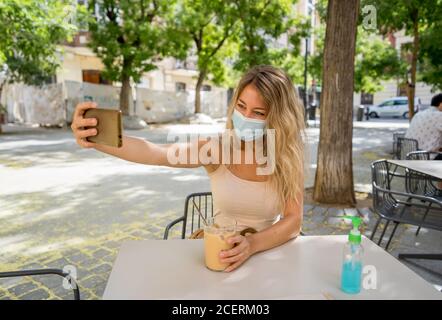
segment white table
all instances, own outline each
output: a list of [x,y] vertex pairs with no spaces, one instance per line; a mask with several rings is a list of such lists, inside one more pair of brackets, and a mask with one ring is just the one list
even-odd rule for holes
[[363,236],[363,245],[365,249],[365,264],[375,265],[377,273],[377,290],[363,290],[357,295],[347,295],[339,290],[343,245],[348,236],[302,236],[279,247],[254,255],[238,269],[230,273],[214,272],[207,269],[204,265],[203,240],[159,240],[131,241],[123,243],[110,276],[102,299],[195,299],[199,300],[224,299],[319,299],[326,297],[336,299],[442,299],[442,294],[423,279],[367,238]]
[[442,161],[432,160],[388,160],[390,163],[422,173],[431,176],[442,179]]

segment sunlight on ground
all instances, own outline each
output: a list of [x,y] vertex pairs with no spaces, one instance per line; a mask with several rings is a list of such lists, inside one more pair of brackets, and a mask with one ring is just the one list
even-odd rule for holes
[[46,140],[37,140],[31,139],[19,141],[15,141],[3,142],[0,145],[0,150],[17,149],[21,148],[25,148],[35,146],[61,145],[63,145],[67,143],[72,143],[74,139],[70,139],[66,138],[68,139]]
[[21,233],[23,234],[8,236],[0,238],[0,261],[2,260],[2,256],[7,255],[5,254],[11,253],[13,254],[19,252],[24,252],[27,248],[31,247],[32,241],[28,240],[32,238],[31,235]]
[[158,192],[153,190],[147,190],[143,187],[139,186],[141,187],[136,187],[125,189],[120,190],[114,193],[117,195],[123,197],[128,200],[131,200],[141,196],[145,196],[158,194]]
[[[150,166],[120,162],[123,160],[114,159],[108,161],[101,159],[85,159],[78,163],[70,163],[65,166],[54,167],[52,166],[35,166],[28,168],[24,168],[11,174],[6,171],[14,169],[4,169],[6,174],[2,177],[2,182],[0,185],[0,194],[7,195],[36,192],[48,192],[53,196],[57,196],[72,192],[80,186],[83,188],[88,184],[93,184],[103,177],[111,177],[123,172],[125,176],[130,175],[170,173],[177,169],[162,167]],[[32,183],[25,183],[31,179]]]
[[85,240],[82,238],[71,238],[65,241],[56,242],[48,244],[33,247],[29,247],[21,253],[24,255],[27,256],[31,256],[55,251],[56,250],[62,250],[68,247],[82,244]]
[[172,180],[179,181],[189,181],[204,180],[208,180],[208,177],[204,176],[194,175],[181,175],[183,176],[178,176],[171,178]]

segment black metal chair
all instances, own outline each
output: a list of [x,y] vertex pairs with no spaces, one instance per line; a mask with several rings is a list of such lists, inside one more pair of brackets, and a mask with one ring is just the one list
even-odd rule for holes
[[409,153],[408,153],[406,157],[407,160],[431,160],[433,159],[437,156],[441,154],[442,154],[441,152],[420,151],[414,151]]
[[[437,185],[441,180],[430,176],[413,170],[407,169],[406,172],[406,190],[410,193],[433,197],[439,200],[442,200],[442,190],[437,187]],[[430,160],[441,153],[437,152],[419,151],[407,153],[407,160]]]
[[[384,219],[386,223],[377,244],[381,245],[384,236],[390,222],[395,224],[385,248],[387,250],[399,224],[402,223],[442,231],[442,202],[436,199],[431,197],[392,190],[390,186],[391,182],[391,172],[389,167],[389,163],[385,160],[381,160],[371,163],[373,196],[373,209],[379,216],[372,233],[370,239],[373,240],[380,223]],[[409,258],[442,260],[442,254],[399,254],[399,259]]]
[[398,151],[398,138],[401,137],[401,138],[405,136],[405,132],[401,131],[398,131],[393,133],[393,157],[397,159],[398,154],[397,149]]
[[70,274],[60,269],[36,269],[34,270],[26,270],[6,272],[0,272],[0,278],[23,277],[27,276],[48,275],[57,275],[67,279],[73,291],[74,295],[74,300],[80,300],[80,291],[76,282],[71,276]]
[[[185,202],[184,211],[184,215],[178,218],[167,225],[165,230],[163,239],[165,240],[169,238],[169,233],[172,227],[181,222],[182,224],[181,239],[185,239],[188,235],[192,234],[193,232],[201,227],[203,223],[199,214],[198,210],[203,214],[205,219],[209,217],[213,216],[213,211],[212,192],[200,192],[198,193],[193,193],[187,196]],[[187,232],[187,227],[188,223],[190,226],[190,233]]]
[[[198,210],[201,212],[205,219],[213,216],[213,203],[212,192],[201,192],[197,193],[193,193],[187,196],[185,202],[184,211],[184,215],[176,219],[170,223],[166,226],[163,238],[164,240],[168,239],[171,229],[178,223],[182,222],[181,239],[184,239],[190,235],[202,226],[202,222]],[[188,232],[187,225],[190,225],[190,232]],[[305,235],[302,231],[300,234],[304,236]]]
[[419,149],[418,141],[416,139],[412,139],[398,136],[397,140],[396,159],[403,160],[405,160],[408,153],[416,151],[420,150]]
[[[440,181],[440,179],[437,179],[425,174],[408,169],[406,169],[405,172],[406,188],[406,192],[435,198],[438,200],[442,201],[442,190],[437,187],[437,185]],[[430,160],[440,154],[439,152],[418,151],[414,151],[407,154],[406,160]],[[418,235],[420,230],[420,226],[416,231],[416,235]]]
[[[408,153],[414,151],[418,151],[418,141],[414,139],[409,139],[404,137],[406,132],[394,132],[393,135],[393,159],[401,160],[405,160]],[[391,164],[391,168],[390,172],[391,172],[390,180],[394,178],[394,177],[398,177],[405,178],[405,174],[402,169],[398,174],[399,167],[395,164]]]

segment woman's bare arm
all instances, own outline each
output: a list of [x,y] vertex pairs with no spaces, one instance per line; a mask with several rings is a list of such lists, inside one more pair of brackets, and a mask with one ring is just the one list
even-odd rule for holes
[[[156,144],[141,138],[127,136],[123,136],[123,143],[121,148],[107,146],[87,141],[86,142],[85,138],[96,135],[97,131],[93,128],[85,131],[84,127],[96,125],[95,119],[87,119],[83,118],[84,112],[88,109],[97,107],[94,102],[85,102],[77,105],[74,115],[71,127],[77,142],[82,148],[93,148],[104,153],[129,161],[142,164],[168,166],[172,167],[189,168],[199,167],[203,165],[199,156],[199,150],[209,140],[200,140],[190,143]],[[178,155],[183,155],[181,162],[177,162]],[[191,157],[191,152],[194,155]]]
[[132,162],[143,164],[185,168],[191,168],[198,167],[202,165],[200,161],[193,163],[189,161],[185,161],[181,163],[174,163],[175,156],[179,153],[186,154],[186,159],[190,159],[190,152],[198,152],[199,149],[204,142],[200,141],[198,146],[197,146],[192,150],[192,143],[160,144],[156,144],[141,138],[127,136],[123,136],[123,142],[122,147],[119,148],[96,144],[93,148],[104,153]]
[[284,213],[284,217],[276,223],[270,227],[254,234],[249,235],[248,239],[250,242],[252,254],[273,248],[283,244],[289,240],[298,236],[301,231],[303,212],[303,207],[302,196],[301,201],[295,202],[294,200],[290,201],[287,201]]
[[230,265],[224,270],[227,272],[234,270],[247,260],[249,257],[258,252],[267,250],[281,245],[289,240],[298,236],[301,230],[303,210],[302,196],[299,201],[287,201],[284,210],[284,217],[279,221],[270,227],[259,232],[246,236],[239,235],[231,237],[227,240],[229,244],[234,244],[234,248],[220,252],[220,261],[223,263],[227,263]]

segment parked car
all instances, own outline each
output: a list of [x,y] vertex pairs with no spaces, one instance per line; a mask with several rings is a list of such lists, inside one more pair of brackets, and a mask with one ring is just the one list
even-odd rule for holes
[[[377,105],[371,106],[368,109],[368,113],[371,118],[388,117],[402,117],[408,119],[409,115],[408,102],[408,97],[400,96],[402,97],[396,97],[386,100],[381,103]],[[416,114],[419,111],[422,104],[420,98],[416,97],[415,100],[415,108],[414,110]]]

